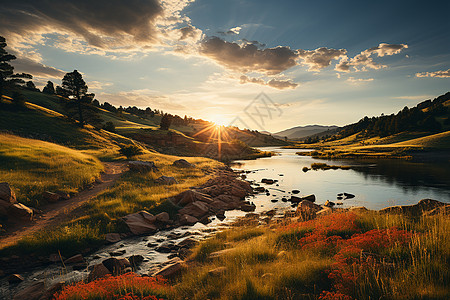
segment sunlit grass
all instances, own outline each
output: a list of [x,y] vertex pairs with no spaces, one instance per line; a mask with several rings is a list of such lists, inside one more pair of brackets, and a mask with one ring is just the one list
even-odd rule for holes
[[43,204],[41,195],[45,190],[54,191],[59,190],[67,192],[76,192],[84,186],[92,182],[99,177],[103,167],[99,160],[94,157],[69,148],[50,143],[37,140],[23,138],[7,134],[0,134],[0,182],[8,182],[12,187],[19,201],[25,204],[38,207]]

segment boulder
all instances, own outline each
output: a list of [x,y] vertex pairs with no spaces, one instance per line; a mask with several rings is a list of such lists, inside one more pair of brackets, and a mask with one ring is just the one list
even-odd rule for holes
[[23,299],[32,300],[40,300],[43,295],[45,291],[45,285],[43,281],[38,281],[25,288],[20,290],[19,292],[14,295],[13,300],[25,300]]
[[68,192],[61,191],[57,191],[54,193],[60,196],[60,200],[69,200],[70,198],[70,194],[66,193]]
[[398,206],[388,207],[380,210],[379,212],[382,213],[390,213],[403,214],[413,216],[419,216],[429,211],[431,211],[439,207],[446,206],[447,204],[436,200],[428,199],[421,199],[417,204],[405,206]]
[[336,204],[334,202],[327,200],[324,205],[324,206],[328,207],[332,207]]
[[333,209],[329,207],[324,207],[324,208],[317,212],[316,215],[321,216],[325,215],[329,215],[329,214],[333,213]]
[[300,216],[304,219],[310,219],[314,217],[316,213],[322,209],[322,207],[307,200],[302,200],[299,204],[296,211],[296,214]]
[[105,236],[105,240],[110,243],[115,243],[121,240],[121,237],[119,233],[107,233]]
[[192,216],[188,215],[182,215],[179,217],[179,221],[181,225],[193,225],[198,222],[198,219]]
[[187,248],[191,248],[197,244],[198,242],[198,241],[192,238],[186,238],[175,245],[179,248],[183,248],[183,247]]
[[162,176],[158,178],[154,181],[160,184],[169,185],[176,184],[178,183],[176,179],[174,177],[166,176]]
[[204,216],[209,212],[209,208],[208,205],[203,202],[199,201],[195,201],[187,205],[183,208],[178,211],[180,215],[189,215],[198,218],[200,218]]
[[250,203],[244,203],[240,205],[239,209],[245,212],[251,212],[255,210],[256,208],[256,206],[254,204]]
[[124,249],[120,250],[108,252],[110,256],[121,256],[127,252],[125,251],[127,250]]
[[43,199],[50,203],[54,203],[59,201],[61,198],[61,196],[60,195],[49,191],[46,191],[42,193],[42,195]]
[[276,180],[271,179],[263,178],[261,181],[261,183],[269,184],[273,184],[278,181]]
[[444,206],[436,207],[436,208],[429,211],[424,212],[423,215],[426,216],[432,216],[441,214],[447,216],[450,214],[450,205],[446,205]]
[[112,274],[111,273],[108,268],[107,269],[103,263],[98,263],[100,264],[95,265],[88,276],[88,281],[92,281],[106,276],[110,274]]
[[313,194],[302,197],[292,196],[291,197],[289,200],[290,201],[293,203],[298,203],[304,200],[307,200],[311,202],[315,202],[316,199],[314,194]]
[[136,213],[130,214],[121,219],[126,223],[130,230],[133,234],[137,235],[156,232],[157,226],[153,223],[156,221],[156,217],[149,213],[145,211],[140,211]]
[[170,223],[170,217],[168,213],[166,212],[162,212],[158,214],[154,217],[156,217],[156,221],[163,223]]
[[131,265],[127,258],[116,258],[112,257],[114,258],[109,258],[103,261],[102,263],[109,271],[111,273],[115,276],[125,273],[130,272],[131,270]]
[[33,210],[30,208],[20,203],[16,203],[8,207],[8,213],[15,218],[18,218],[22,220],[28,220],[26,221],[32,220],[33,216]]
[[78,254],[69,258],[64,261],[64,264],[69,264],[84,263],[84,259],[82,255],[80,254]]
[[15,194],[13,190],[12,190],[10,186],[7,182],[4,182],[0,183],[0,201],[9,202],[7,203],[13,204],[17,203]]
[[355,198],[355,195],[348,193],[343,193],[343,194],[345,197],[345,199],[350,199]]
[[132,255],[127,258],[131,265],[134,267],[139,265],[144,261],[144,257],[141,255]]
[[8,283],[11,284],[16,284],[21,282],[25,280],[24,279],[21,275],[17,274],[11,274],[8,278]]
[[298,190],[292,190],[292,194],[298,194],[301,192]]
[[265,192],[265,188],[261,186],[257,186],[259,187],[255,187],[254,190],[259,193]]
[[173,277],[181,272],[185,267],[185,263],[180,259],[179,260],[173,263],[169,264],[165,266],[159,270],[153,273],[151,276],[162,276],[168,278]]
[[187,161],[188,160],[182,159],[180,159],[173,162],[173,164],[174,166],[182,168],[191,168],[195,167],[195,166]]
[[140,172],[142,173],[151,171],[153,172],[157,172],[158,170],[154,162],[148,161],[130,161],[128,164],[129,169],[132,171]]
[[192,203],[196,201],[201,201],[206,203],[210,203],[213,201],[209,195],[196,191],[192,190],[188,190],[186,191],[181,193],[175,196],[174,199],[176,204],[182,206]]

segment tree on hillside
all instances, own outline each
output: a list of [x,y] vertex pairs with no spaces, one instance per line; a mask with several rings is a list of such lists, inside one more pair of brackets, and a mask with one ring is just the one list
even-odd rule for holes
[[170,126],[172,121],[172,117],[166,113],[166,114],[163,115],[160,122],[160,129],[163,130],[168,130]]
[[25,88],[29,90],[34,91],[40,92],[40,91],[35,85],[33,82],[34,81],[29,80],[31,81],[26,82],[25,87]]
[[23,84],[26,82],[22,79],[32,79],[32,75],[23,73],[18,74],[14,74],[14,68],[9,62],[16,59],[16,56],[8,53],[5,49],[7,45],[6,40],[3,36],[0,36],[0,100],[5,88],[9,86],[13,86],[19,84]]
[[79,122],[81,127],[85,126],[84,125],[84,121],[83,117],[81,101],[83,97],[87,94],[88,87],[83,79],[81,74],[77,70],[74,71],[66,74],[62,80],[62,88],[67,92],[69,97],[73,96],[76,100],[78,105]]
[[49,81],[48,81],[46,86],[43,88],[42,92],[48,94],[55,94],[55,90],[53,82]]

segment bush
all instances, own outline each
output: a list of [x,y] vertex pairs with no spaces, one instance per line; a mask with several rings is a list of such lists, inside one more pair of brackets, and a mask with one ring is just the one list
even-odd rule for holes
[[143,153],[142,148],[139,147],[135,145],[126,145],[128,146],[123,146],[119,151],[121,154],[127,157],[127,159],[130,159],[135,156]]
[[108,131],[111,132],[116,133],[116,129],[114,123],[109,121],[110,122],[107,122],[104,126],[103,124],[103,129]]
[[25,107],[25,98],[23,94],[19,92],[14,92],[12,97],[13,101],[14,104],[19,107]]

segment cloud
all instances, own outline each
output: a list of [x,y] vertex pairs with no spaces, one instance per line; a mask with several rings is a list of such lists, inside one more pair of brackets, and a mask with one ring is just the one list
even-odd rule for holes
[[418,95],[416,96],[401,96],[393,97],[394,99],[409,100],[420,100],[429,99],[433,97],[430,95]]
[[347,52],[345,49],[333,49],[322,47],[314,50],[298,50],[299,54],[299,57],[303,59],[303,63],[309,66],[309,71],[317,71],[326,67],[330,65],[332,60],[335,60],[345,56]]
[[148,107],[167,110],[185,110],[188,108],[183,105],[170,101],[169,97],[165,95],[162,95],[158,92],[147,89],[142,89],[140,90],[135,90],[123,92],[113,93],[98,93],[97,98],[102,102],[108,102],[114,105],[145,107]]
[[40,63],[28,58],[20,57],[10,63],[15,67],[15,72],[22,73],[27,73],[31,74],[36,77],[46,78],[51,79],[60,79],[67,73],[56,68],[44,65],[45,64]]
[[260,78],[253,77],[249,77],[245,75],[241,75],[243,76],[240,76],[240,83],[242,84],[251,83],[263,85],[278,89],[295,89],[298,85],[299,84],[293,82],[290,80],[286,80],[272,79],[267,82],[264,79]]
[[442,70],[433,72],[428,72],[416,73],[415,77],[429,77],[446,78],[450,78],[450,69],[446,70]]
[[216,37],[212,37],[203,41],[200,47],[200,52],[201,54],[210,58],[229,69],[241,72],[241,73],[254,72],[264,73],[268,75],[274,75],[286,70],[298,64],[295,60],[299,57],[296,51],[284,46],[279,46],[274,48],[258,49],[258,47],[253,44],[246,44],[240,45],[234,42],[228,42]]
[[386,67],[385,65],[379,64],[373,60],[373,56],[383,57],[384,56],[389,56],[400,53],[404,49],[409,47],[405,44],[392,44],[380,43],[378,46],[367,49],[358,54],[354,57],[350,58],[346,56],[342,56],[338,64],[336,65],[335,70],[342,72],[361,71],[365,71],[369,69],[380,69]]
[[365,79],[359,78],[350,77],[345,81],[347,81],[354,84],[369,82],[373,81],[374,80],[373,78],[369,78]]
[[218,33],[225,36],[230,35],[238,35],[242,29],[242,27],[238,26],[233,28],[232,28],[226,31],[220,31],[216,32]]

